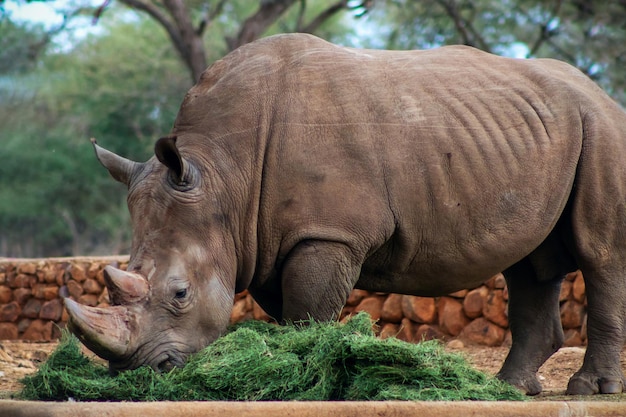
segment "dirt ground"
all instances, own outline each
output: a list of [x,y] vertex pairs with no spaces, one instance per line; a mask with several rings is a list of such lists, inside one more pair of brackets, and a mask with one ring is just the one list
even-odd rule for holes
[[[19,380],[26,375],[36,371],[38,367],[56,347],[57,343],[51,342],[40,343],[34,342],[6,341],[0,341],[0,399],[6,399],[21,389]],[[548,360],[539,371],[538,375],[544,389],[541,398],[550,399],[563,395],[569,378],[581,365],[585,349],[577,347],[572,347],[561,349]],[[448,344],[448,350],[464,354],[475,367],[489,374],[494,374],[498,371],[508,352],[508,347],[497,347],[467,346],[457,342]],[[626,370],[626,348],[622,353],[622,368]]]

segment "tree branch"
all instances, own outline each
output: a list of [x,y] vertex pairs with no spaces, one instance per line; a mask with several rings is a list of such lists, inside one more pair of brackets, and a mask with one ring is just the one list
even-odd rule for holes
[[153,3],[145,2],[141,0],[119,0],[124,4],[132,8],[145,12],[153,18],[165,29],[176,48],[179,52],[184,45],[184,44],[176,27],[170,19],[157,7]]
[[307,33],[312,33],[316,31],[324,22],[338,12],[348,7],[348,0],[341,0],[336,3],[330,6],[319,14],[309,23],[303,27],[298,26],[297,31]]
[[242,24],[241,28],[236,37],[227,37],[226,39],[229,49],[233,50],[240,46],[253,41],[259,38],[267,28],[277,20],[296,0],[261,0],[259,8],[255,14],[251,16]]
[[199,36],[203,35],[207,27],[209,27],[214,20],[218,15],[222,13],[223,8],[227,0],[220,0],[213,10],[209,9],[201,20],[196,30],[196,34]]
[[453,22],[457,31],[463,40],[464,45],[476,47],[486,51],[490,52],[491,48],[475,29],[470,22],[463,18],[459,12],[453,0],[438,0],[438,2],[444,9]]
[[[534,56],[539,49],[542,45],[544,43],[549,40],[556,35],[555,31],[548,29],[548,25],[554,18],[558,16],[563,2],[562,0],[557,0],[557,1],[550,15],[550,18],[544,23],[540,25],[540,33],[539,38],[535,41],[533,45],[529,51],[528,56]],[[521,8],[518,9],[522,10]]]

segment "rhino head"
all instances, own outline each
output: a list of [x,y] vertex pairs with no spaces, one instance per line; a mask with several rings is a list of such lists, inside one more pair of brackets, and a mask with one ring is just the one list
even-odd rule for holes
[[177,145],[175,136],[158,140],[155,149],[156,156],[144,163],[133,162],[100,147],[92,140],[98,158],[114,178],[128,186],[128,204],[131,216],[133,239],[130,261],[126,272],[108,265],[104,270],[111,306],[103,308],[84,306],[66,297],[65,305],[69,315],[68,327],[90,349],[99,356],[108,361],[112,372],[148,365],[157,370],[165,370],[182,365],[190,354],[198,351],[216,339],[228,326],[235,290],[234,277],[236,273],[235,249],[228,219],[228,210],[218,203],[215,180],[204,179],[200,161],[194,161],[192,152],[188,158]]

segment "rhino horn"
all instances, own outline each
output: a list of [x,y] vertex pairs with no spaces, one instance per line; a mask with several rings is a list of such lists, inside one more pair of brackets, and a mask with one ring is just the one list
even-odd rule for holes
[[126,307],[117,306],[105,308],[98,308],[82,305],[66,297],[64,301],[70,318],[68,325],[69,329],[92,351],[105,360],[114,360],[122,357],[128,352],[130,341],[130,327],[131,317]]
[[110,299],[112,305],[122,305],[136,302],[144,298],[148,295],[149,288],[148,281],[142,276],[138,274],[121,270],[109,265],[104,268],[104,276]]
[[109,172],[114,179],[128,186],[132,175],[139,163],[127,159],[120,156],[97,145],[96,140],[92,138],[91,141],[97,157],[100,162]]

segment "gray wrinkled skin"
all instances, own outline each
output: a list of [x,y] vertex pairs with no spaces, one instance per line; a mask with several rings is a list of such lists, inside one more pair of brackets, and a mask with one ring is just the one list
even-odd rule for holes
[[215,340],[227,327],[234,293],[247,288],[266,311],[279,320],[335,319],[352,288],[430,296],[475,287],[496,273],[504,270],[510,294],[509,317],[514,344],[498,376],[532,395],[542,391],[535,371],[563,342],[558,300],[562,276],[580,267],[584,274],[588,298],[588,348],[583,367],[571,378],[568,393],[622,392],[624,383],[618,355],[623,345],[626,295],[626,114],[602,91],[574,67],[552,60],[519,60],[496,57],[468,47],[454,46],[427,51],[395,52],[342,48],[308,35],[280,35],[246,45],[211,66],[186,96],[170,135],[156,142],[155,157],[144,163],[134,163],[96,146],[98,158],[116,179],[127,184],[134,239],[128,273],[109,268],[107,278],[114,308],[94,309],[67,302],[72,328],[91,349],[108,360],[115,371],[147,364],[161,370],[183,364],[187,356]]

